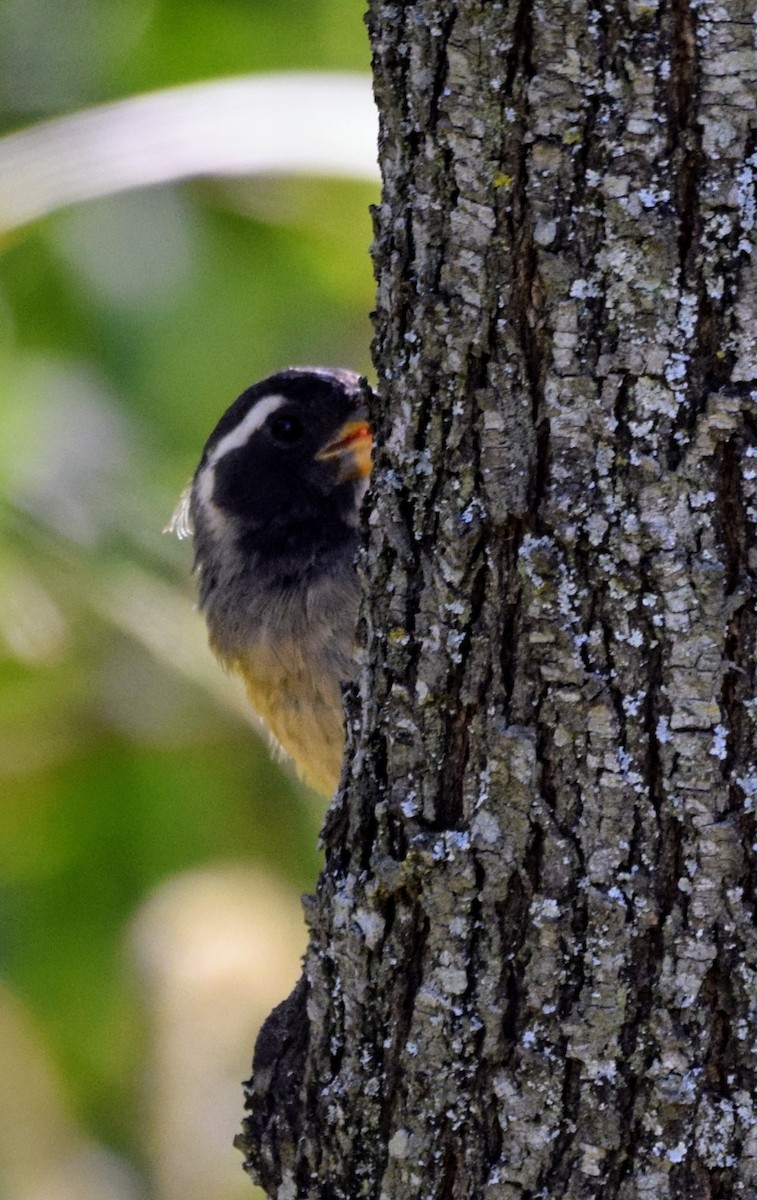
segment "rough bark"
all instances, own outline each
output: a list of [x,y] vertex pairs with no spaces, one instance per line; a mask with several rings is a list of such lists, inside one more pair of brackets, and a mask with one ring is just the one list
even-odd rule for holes
[[376,215],[378,463],[365,552],[364,673],[351,707],[352,757],[324,834],[326,865],[308,913],[312,936],[300,987],[266,1024],[258,1042],[243,1139],[251,1174],[278,1200],[329,1198],[717,1198],[757,1194],[757,977],[755,820],[757,423],[754,231],[757,64],[752,7],[741,0],[659,3],[372,2],[370,24],[382,126],[383,200]]

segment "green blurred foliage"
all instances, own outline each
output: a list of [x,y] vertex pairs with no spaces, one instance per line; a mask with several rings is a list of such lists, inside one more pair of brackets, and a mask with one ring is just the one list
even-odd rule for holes
[[[227,862],[262,864],[294,894],[313,887],[319,865],[315,841],[324,806],[273,762],[206,649],[189,578],[192,550],[161,533],[212,426],[234,396],[256,378],[291,363],[340,363],[368,372],[373,283],[368,252],[373,187],[347,182],[261,178],[186,184],[118,196],[70,209],[16,235],[0,256],[0,844],[0,970],[25,1010],[84,1134],[120,1151],[147,1178],[143,1100],[147,1053],[145,998],[128,949],[131,923],[155,888],[187,868]],[[78,0],[1,0],[0,5],[0,131],[81,107],[181,82],[276,69],[369,69],[361,6],[348,0]]]

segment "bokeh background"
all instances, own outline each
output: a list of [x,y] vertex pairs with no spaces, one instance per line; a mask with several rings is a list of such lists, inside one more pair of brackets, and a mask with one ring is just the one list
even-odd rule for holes
[[[239,690],[212,661],[193,601],[190,546],[162,533],[211,428],[226,405],[249,383],[288,363],[344,364],[370,373],[370,205],[378,186],[361,180],[252,175],[168,184],[72,205],[0,237],[0,1195],[15,1200],[228,1200],[255,1195],[233,1147],[256,1025],[293,985],[306,939],[298,896],[313,888],[320,865],[317,836],[325,805],[275,764],[249,722]],[[61,114],[179,84],[274,71],[369,71],[362,5],[345,0],[0,0],[0,138]]]

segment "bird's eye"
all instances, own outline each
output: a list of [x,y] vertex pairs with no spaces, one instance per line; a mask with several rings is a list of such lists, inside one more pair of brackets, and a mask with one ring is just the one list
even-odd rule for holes
[[301,420],[296,415],[289,413],[276,413],[270,419],[267,426],[274,440],[282,445],[291,446],[303,439],[304,427]]

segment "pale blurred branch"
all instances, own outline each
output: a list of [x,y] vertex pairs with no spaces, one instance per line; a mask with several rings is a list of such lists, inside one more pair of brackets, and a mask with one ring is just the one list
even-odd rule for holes
[[200,83],[131,98],[44,122],[0,139],[0,231],[8,232],[71,204],[140,187],[195,177],[242,176],[260,173],[305,174],[377,180],[377,121],[369,77],[355,74],[289,73]]

